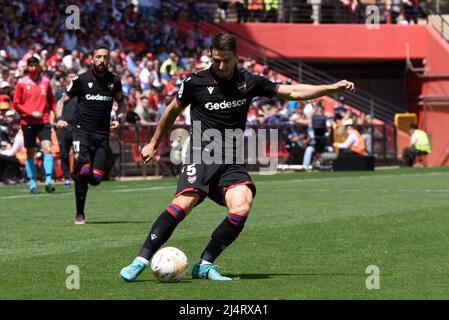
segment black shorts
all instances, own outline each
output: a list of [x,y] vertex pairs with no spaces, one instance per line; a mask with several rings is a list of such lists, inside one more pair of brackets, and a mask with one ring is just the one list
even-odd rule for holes
[[254,198],[256,194],[256,188],[250,176],[245,169],[244,165],[236,164],[184,164],[179,177],[177,189],[175,196],[176,197],[186,192],[192,191],[199,193],[201,197],[197,205],[201,203],[206,196],[218,204],[224,206],[226,205],[224,198],[226,191],[238,185],[247,185],[251,190]]
[[36,148],[36,138],[38,137],[41,142],[46,140],[51,141],[51,128],[52,128],[50,124],[40,124],[36,125],[22,125],[22,129],[24,140],[24,145],[26,149]]
[[91,163],[92,167],[100,170],[104,172],[106,171],[108,162],[108,156],[110,152],[109,145],[109,136],[95,134],[93,133],[88,133],[81,130],[73,129],[73,142],[72,142],[75,160],[75,164],[82,165],[87,163]]

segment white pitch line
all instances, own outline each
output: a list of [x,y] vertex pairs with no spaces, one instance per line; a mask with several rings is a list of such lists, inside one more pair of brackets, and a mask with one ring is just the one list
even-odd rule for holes
[[[30,195],[18,195],[4,196],[0,196],[0,200],[16,199],[29,198],[33,198],[37,199],[41,197],[54,197],[54,195],[49,195],[45,194],[39,195],[34,195],[28,194]],[[58,196],[63,196],[72,195],[72,193],[61,193],[63,194],[58,194]]]
[[414,193],[418,192],[435,193],[449,193],[449,189],[344,189],[340,188],[330,189],[325,189],[321,188],[317,189],[309,189],[311,188],[303,189],[293,189],[271,189],[270,193],[271,192],[282,192],[291,191],[304,193],[305,192],[373,192],[404,193]]
[[[343,177],[310,178],[300,179],[285,179],[278,180],[262,181],[256,182],[256,186],[257,185],[284,183],[304,183],[313,182],[330,181],[341,180],[364,179],[371,179],[376,178],[380,179],[387,178],[395,178],[415,176],[438,176],[449,175],[449,173],[437,172],[431,173],[423,173],[388,175],[373,176],[369,175],[365,176]],[[135,192],[144,191],[159,190],[172,189],[176,188],[176,185],[172,185],[170,186],[161,186],[137,188],[128,188],[126,189],[118,188],[114,190],[108,190],[104,192],[119,193]],[[0,200],[19,199],[24,199],[40,197],[45,196],[53,196],[44,194],[42,195],[22,195],[0,196]],[[428,189],[424,190],[409,191],[412,192],[416,192],[420,191],[425,192],[449,192],[444,189]],[[336,191],[331,189],[317,189],[320,190],[324,190],[321,192]],[[72,195],[71,191],[70,193],[59,194],[61,195]],[[355,189],[352,191],[360,191],[360,189]]]
[[106,192],[121,193],[131,192],[140,191],[146,191],[157,190],[172,189],[176,188],[176,185],[173,185],[171,186],[150,187],[135,188],[121,189],[113,190],[109,190]]

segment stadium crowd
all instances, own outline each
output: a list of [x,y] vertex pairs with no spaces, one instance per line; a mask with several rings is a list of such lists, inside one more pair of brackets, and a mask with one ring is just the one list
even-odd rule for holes
[[[202,35],[198,24],[194,31],[180,32],[169,24],[184,8],[189,18],[199,20],[208,19],[207,10],[191,2],[163,1],[161,7],[145,6],[159,1],[140,1],[140,7],[118,0],[109,4],[101,1],[77,1],[80,11],[79,30],[66,29],[66,8],[75,1],[63,1],[43,0],[39,1],[14,1],[6,3],[0,8],[0,87],[0,137],[3,153],[20,153],[17,143],[11,152],[16,137],[20,135],[18,123],[19,115],[14,110],[14,88],[19,79],[24,75],[28,58],[37,56],[42,71],[50,80],[54,95],[57,100],[63,95],[67,81],[67,74],[73,72],[80,74],[89,69],[91,48],[100,43],[107,44],[110,49],[110,71],[120,76],[125,99],[126,111],[122,118],[123,125],[155,125],[160,118],[165,108],[177,92],[180,85],[189,73],[209,67],[209,49],[212,34]],[[302,126],[307,131],[319,101],[289,102],[273,99],[262,98],[254,101],[248,113],[248,125],[258,126],[264,124],[276,125],[280,124]],[[263,75],[274,82],[291,82],[250,57],[241,57],[239,65],[254,73]],[[344,117],[353,117],[357,124],[369,123],[370,118],[363,114],[357,117],[349,111]],[[178,124],[190,124],[189,114],[187,109],[177,120]],[[20,172],[13,176],[3,175],[2,179],[6,183],[20,179]],[[4,172],[16,172],[17,163],[7,163],[14,168],[2,166]],[[335,114],[325,114],[329,118],[333,118]]]

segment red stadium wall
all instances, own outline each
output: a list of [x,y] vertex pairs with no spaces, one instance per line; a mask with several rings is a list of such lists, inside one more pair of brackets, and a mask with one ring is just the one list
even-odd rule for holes
[[426,38],[428,33],[426,26],[411,26],[383,25],[378,29],[369,29],[364,25],[320,25],[298,24],[263,24],[247,23],[245,24],[225,24],[226,28],[261,45],[280,52],[285,57],[307,59],[373,59],[377,60],[402,59],[406,58],[406,42],[410,43],[412,59],[423,59],[427,54]]

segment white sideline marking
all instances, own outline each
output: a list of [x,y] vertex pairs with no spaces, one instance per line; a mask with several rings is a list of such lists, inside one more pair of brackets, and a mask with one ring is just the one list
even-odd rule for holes
[[[34,195],[28,194],[30,195],[18,195],[4,196],[0,196],[0,200],[14,199],[29,198],[33,198],[48,197],[52,196],[54,195],[44,194],[38,195]],[[72,193],[64,193],[62,194],[57,195],[59,196],[63,196],[72,195]]]
[[327,189],[320,188],[318,189],[312,189],[309,188],[305,189],[300,189],[302,190],[294,189],[272,189],[271,192],[277,192],[296,191],[300,191],[301,193],[308,192],[374,192],[403,193],[414,193],[418,192],[437,193],[449,193],[449,189],[341,189],[343,188]]
[[[283,180],[278,180],[262,181],[256,182],[256,185],[260,185],[278,183],[296,183],[319,182],[324,181],[347,180],[359,179],[390,178],[395,178],[415,176],[438,176],[449,175],[449,173],[441,172],[433,172],[431,173],[399,174],[395,175],[394,174],[388,175],[373,176],[369,175],[365,176],[343,177],[314,178]],[[124,187],[117,187],[117,189],[104,191],[104,192],[117,193],[121,193],[145,191],[157,190],[172,189],[176,188],[176,185],[171,185],[169,186],[159,186],[151,187],[133,188],[121,189]],[[23,199],[53,196],[48,194],[34,195],[29,194],[27,195],[22,195],[0,196],[0,200],[19,199]],[[409,189],[411,190],[403,189],[397,189],[393,190],[389,189],[388,191],[403,192],[416,192],[420,191],[425,192],[439,192],[444,193],[449,192],[447,189],[434,189],[436,190],[428,189]],[[340,191],[343,189],[315,189],[315,191],[321,192]],[[368,191],[384,191],[387,189],[365,189]],[[361,189],[346,189],[346,191],[356,192],[357,191],[361,191]],[[58,196],[74,195],[70,191],[69,193],[59,194]]]
[[151,187],[133,188],[123,189],[113,190],[109,190],[105,192],[122,193],[139,191],[161,190],[166,189],[171,189],[176,188],[176,185],[171,185],[173,186],[167,186]]

